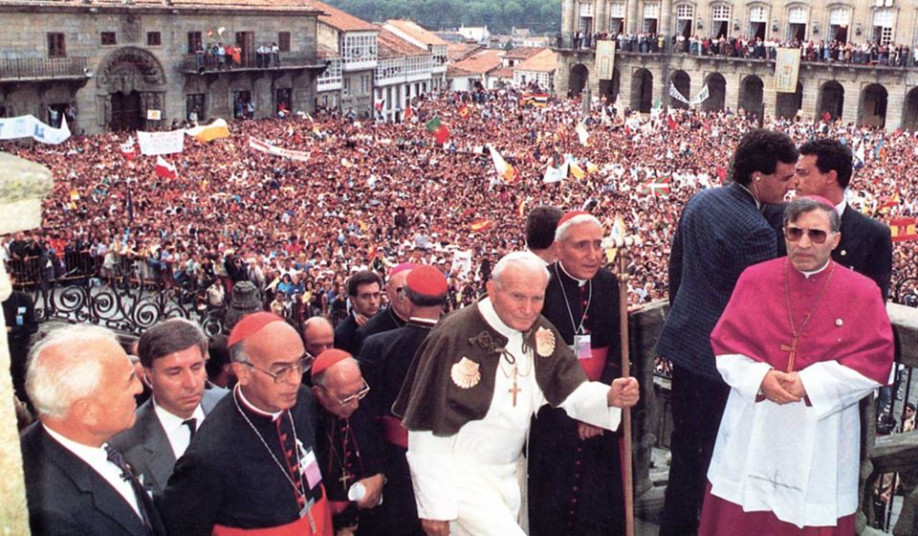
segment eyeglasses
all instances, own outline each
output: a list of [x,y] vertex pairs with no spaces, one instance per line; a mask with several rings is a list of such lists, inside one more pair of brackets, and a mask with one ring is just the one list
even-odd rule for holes
[[299,378],[309,369],[313,360],[313,356],[307,353],[294,363],[279,368],[274,372],[269,371],[260,367],[248,361],[242,363],[248,365],[254,369],[260,371],[269,376],[273,379],[275,383],[280,383],[289,376],[292,371],[295,375],[294,378]]
[[808,236],[810,241],[815,244],[823,244],[827,240],[829,232],[821,229],[805,229],[793,226],[784,226],[784,234],[787,240],[794,242],[801,240],[804,235]]
[[[342,399],[336,396],[332,395],[333,398],[343,406],[349,405],[366,397],[370,391],[370,386],[363,379],[363,385],[361,389],[356,393],[352,395],[346,397]],[[323,389],[331,395],[331,394],[325,386],[321,386]]]

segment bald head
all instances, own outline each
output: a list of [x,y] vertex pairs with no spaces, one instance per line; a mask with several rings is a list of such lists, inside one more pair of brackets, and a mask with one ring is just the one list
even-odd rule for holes
[[324,351],[333,347],[334,339],[334,329],[330,322],[323,317],[317,316],[310,318],[303,322],[303,336],[306,349],[312,356],[317,356]]
[[361,393],[365,394],[366,385],[359,367],[357,360],[352,357],[346,357],[330,366],[321,373],[313,376],[313,391],[316,397],[325,410],[343,419],[349,418],[359,406],[359,401],[362,397]]

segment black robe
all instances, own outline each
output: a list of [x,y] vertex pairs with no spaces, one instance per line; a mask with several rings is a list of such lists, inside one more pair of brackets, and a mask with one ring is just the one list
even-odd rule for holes
[[[401,389],[417,349],[428,335],[432,327],[410,319],[407,324],[400,328],[371,336],[364,342],[360,362],[364,377],[371,389],[366,401],[368,410],[378,419],[385,417],[397,418],[392,414],[391,409]],[[406,456],[407,449],[385,440],[386,462],[385,472],[387,480],[385,501],[381,506],[378,522],[379,534],[400,534],[408,536],[424,536],[418,515],[408,462]]]
[[[296,521],[300,518],[296,492],[237,408],[238,393],[234,391],[221,400],[203,422],[185,453],[178,461],[158,505],[169,534],[188,536],[209,536],[215,524],[245,529],[276,527]],[[296,430],[296,437],[302,442],[304,449],[315,449],[316,402],[307,388],[301,386],[296,404],[290,411]],[[253,412],[239,399],[239,405],[281,464],[285,461],[275,424],[271,419]],[[323,486],[318,484],[307,491],[307,498],[317,501],[323,500]]]
[[398,317],[390,305],[380,311],[361,326],[354,333],[351,340],[352,355],[357,356],[361,354],[363,342],[372,335],[396,329],[404,325],[405,321]]
[[[611,535],[624,534],[624,509],[619,451],[619,435],[606,431],[603,435],[583,441],[577,436],[577,421],[567,416],[562,410],[544,406],[533,420],[530,435],[529,458],[529,508],[531,536],[590,535]],[[620,332],[619,296],[617,279],[610,273],[601,269],[592,280],[592,297],[583,324],[585,332],[590,334],[592,348],[608,348],[607,361],[600,380],[607,384],[620,375]],[[578,284],[555,263],[548,268],[551,275],[542,314],[555,325],[568,345],[573,344],[576,325],[584,315],[584,305],[590,286],[584,285],[583,295]],[[565,305],[565,292],[569,303]]]
[[[347,420],[341,419],[319,406],[316,433],[317,455],[328,499],[337,502],[348,502],[348,490],[356,481],[378,474],[385,474],[383,459],[382,439],[369,413],[362,405]],[[358,510],[355,502],[351,502],[346,510],[333,517],[334,530],[358,524],[358,534],[372,535],[381,533],[375,528],[379,508]],[[346,485],[342,479],[345,468],[350,478]],[[387,486],[384,490],[384,503],[389,490]]]

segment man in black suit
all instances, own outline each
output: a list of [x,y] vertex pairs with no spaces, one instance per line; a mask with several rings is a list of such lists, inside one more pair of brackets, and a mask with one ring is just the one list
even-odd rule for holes
[[380,311],[363,325],[358,328],[353,337],[351,355],[359,356],[364,341],[371,335],[396,329],[402,327],[411,316],[411,303],[405,295],[404,290],[406,280],[411,270],[416,266],[412,263],[401,263],[391,270],[386,286],[386,291],[388,306]]
[[131,465],[145,487],[158,494],[163,491],[177,459],[184,453],[206,415],[228,391],[222,388],[206,389],[205,357],[208,349],[208,341],[202,330],[195,323],[179,318],[173,318],[158,324],[145,332],[138,342],[138,352],[144,372],[144,380],[152,389],[152,397],[137,409],[135,426],[113,438],[111,442]]
[[353,337],[358,328],[379,312],[381,299],[381,279],[374,271],[364,270],[352,274],[347,280],[347,292],[351,308],[350,314],[335,327],[334,346],[349,353],[353,351]]
[[825,198],[834,204],[841,219],[841,241],[832,253],[832,259],[839,264],[871,278],[878,286],[885,300],[888,296],[892,265],[892,250],[891,233],[887,226],[860,213],[845,202],[845,190],[848,186],[853,172],[853,158],[851,150],[845,145],[835,139],[817,139],[803,144],[799,149],[801,155],[796,167],[796,191],[798,196],[817,195]]
[[777,235],[762,211],[766,204],[780,203],[793,184],[798,152],[792,140],[780,132],[758,129],[749,132],[741,139],[732,159],[729,185],[704,190],[691,198],[684,208],[672,245],[669,266],[669,297],[671,308],[654,353],[673,361],[672,399],[673,425],[671,448],[673,458],[660,525],[660,536],[690,536],[696,533],[706,482],[706,475],[729,390],[716,369],[710,334],[723,311],[741,273],[750,265],[777,257]]
[[133,366],[112,332],[100,327],[80,325],[63,328],[52,333],[33,349],[26,380],[27,390],[41,421],[27,428],[21,439],[31,532],[33,536],[53,535],[108,536],[157,536],[165,534],[163,524],[149,496],[142,488],[119,453],[106,443],[112,436],[130,427],[134,421],[134,396],[142,390]]

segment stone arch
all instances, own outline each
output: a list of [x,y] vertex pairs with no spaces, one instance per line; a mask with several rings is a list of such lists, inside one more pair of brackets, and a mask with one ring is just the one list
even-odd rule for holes
[[738,105],[738,109],[743,109],[748,114],[754,114],[757,118],[762,112],[764,83],[758,75],[750,75],[743,78],[740,87]]
[[[678,90],[681,95],[687,99],[691,99],[691,79],[688,73],[683,70],[677,70],[671,75],[670,80],[671,84]],[[669,106],[674,108],[683,109],[688,109],[690,105],[670,96],[669,101]]]
[[796,117],[798,113],[802,108],[803,96],[803,84],[798,81],[795,93],[785,93],[781,92],[777,93],[775,116],[779,118],[792,119]]
[[587,67],[581,63],[577,63],[570,68],[569,87],[570,96],[575,97],[579,96],[587,86],[589,78],[589,71]]
[[711,73],[705,79],[705,83],[708,87],[709,97],[701,103],[702,110],[707,111],[722,111],[725,109],[726,87],[726,80],[720,73]]
[[610,105],[616,102],[619,96],[621,79],[620,70],[617,68],[613,68],[612,80],[599,80],[599,88],[600,96],[606,98],[606,103]]
[[103,59],[96,70],[98,124],[117,130],[141,128],[147,128],[147,110],[158,110],[160,116],[159,122],[165,123],[165,108],[166,78],[165,71],[157,58],[149,52],[137,47],[128,46],[115,49]]
[[918,130],[918,87],[911,89],[906,95],[902,128],[909,130],[913,132]]
[[885,127],[888,99],[888,92],[884,86],[875,83],[867,86],[861,91],[858,113],[858,125],[866,125],[880,127]]
[[844,103],[845,91],[843,86],[836,81],[832,80],[825,83],[820,89],[817,110],[818,116],[823,117],[826,113],[832,121],[842,116]]
[[647,68],[638,68],[632,75],[631,100],[630,107],[632,111],[636,111],[642,113],[649,113],[653,105],[653,75]]

